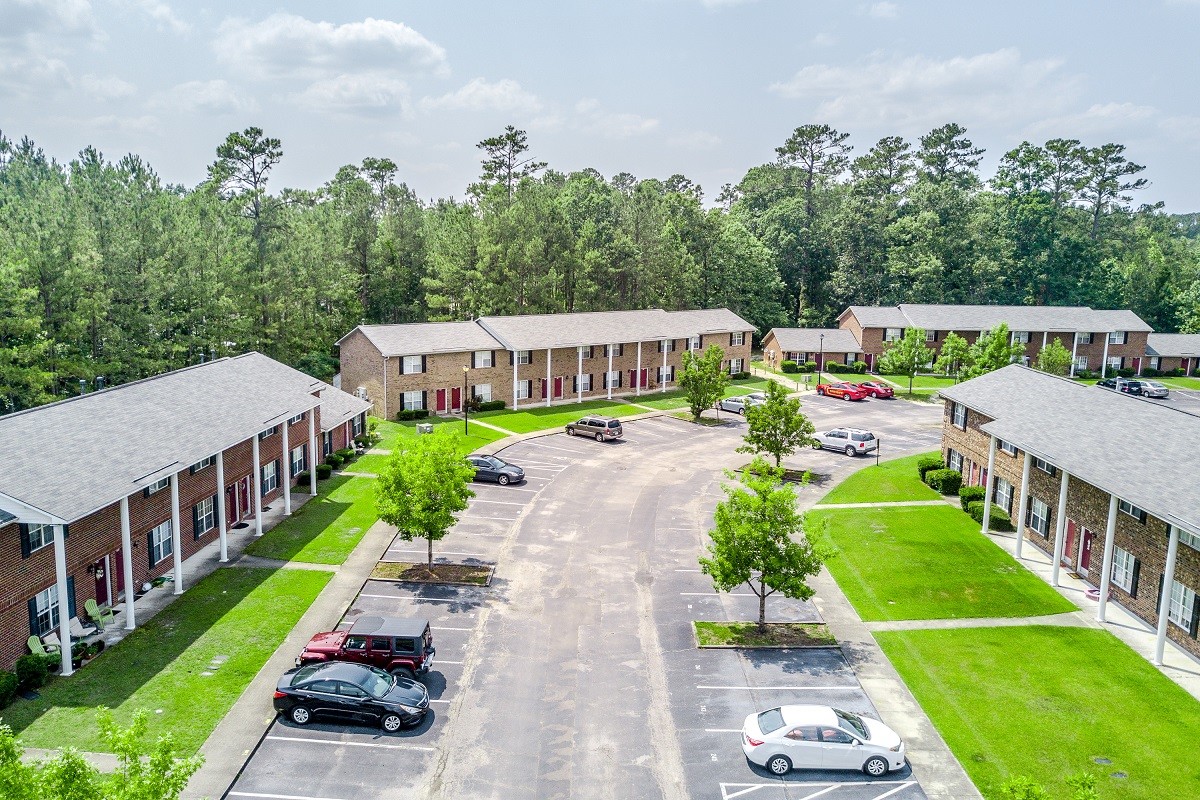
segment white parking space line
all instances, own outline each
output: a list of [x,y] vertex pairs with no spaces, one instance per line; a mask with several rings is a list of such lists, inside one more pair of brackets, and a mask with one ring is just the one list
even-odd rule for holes
[[473,631],[475,628],[463,627],[443,627],[431,626],[431,630],[448,631]]
[[694,688],[701,690],[723,690],[764,691],[806,691],[829,690],[846,690],[863,691],[858,684],[850,686],[730,686],[698,685]]
[[525,492],[536,493],[542,490],[540,489],[514,487],[510,485],[501,487],[498,484],[494,486],[490,484],[480,484],[475,487],[475,490],[482,489],[495,490],[503,492]]
[[402,596],[371,594],[359,594],[362,597],[419,602],[433,602],[454,603],[469,602],[469,598],[429,598],[417,596]]
[[[482,555],[477,553],[450,551],[439,551],[436,556],[446,556],[450,555],[459,556],[482,558]],[[427,554],[427,549],[418,549],[394,546],[388,548],[388,552],[401,552]]]
[[482,503],[506,505],[519,506],[524,506],[528,505],[528,502],[518,502],[486,499],[478,496],[472,499],[472,503]]
[[813,782],[759,783],[755,784],[741,783],[719,783],[722,800],[730,800],[767,788],[805,789],[814,788],[816,792],[798,796],[796,800],[808,800],[828,793],[840,788],[857,789],[865,789],[889,787],[881,794],[876,795],[868,800],[883,800],[905,789],[918,785],[916,781],[875,781],[870,783],[862,782]]
[[270,735],[264,738],[270,741],[278,741],[299,742],[334,746],[363,747],[383,749],[433,751],[437,748],[427,746],[400,744],[392,744],[380,742],[361,742],[320,739],[301,737],[291,737]]
[[698,596],[718,598],[722,596],[737,597],[757,597],[757,595],[750,593],[720,593],[720,594],[713,592],[680,592],[680,596]]
[[882,800],[899,792],[904,789],[916,785],[915,781],[911,782],[906,782],[901,784],[895,788],[880,795],[878,795],[871,800]]
[[536,446],[540,449],[547,449],[571,454],[572,455],[577,456],[585,454],[587,451],[580,449],[573,449],[538,443]]
[[711,733],[740,733],[743,731],[740,729],[727,729],[707,728],[703,731]]
[[320,797],[304,795],[290,795],[263,793],[257,793],[237,791],[229,791],[228,796],[259,798],[264,798],[272,800],[342,800],[339,798]]
[[451,661],[439,659],[435,659],[434,663],[437,665],[465,665],[465,662],[461,661]]

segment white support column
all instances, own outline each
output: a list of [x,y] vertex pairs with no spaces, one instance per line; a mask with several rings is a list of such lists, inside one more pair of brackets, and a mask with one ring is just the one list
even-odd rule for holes
[[1033,459],[1028,452],[1024,452],[1021,483],[1019,493],[1019,502],[1016,523],[1017,537],[1015,545],[1015,555],[1019,560],[1022,556],[1022,552],[1025,535],[1025,519],[1028,507],[1028,490],[1031,464]]
[[121,534],[122,540],[122,566],[124,574],[125,600],[125,611],[126,615],[125,630],[132,630],[136,628],[135,617],[135,602],[134,598],[136,590],[133,573],[131,531],[128,497],[122,497],[120,503]]
[[228,563],[227,529],[228,525],[226,504],[225,500],[226,492],[224,472],[223,451],[216,453],[216,474],[217,488],[216,495],[217,517],[219,548],[220,553],[219,558],[219,563]]
[[1118,507],[1118,499],[1116,495],[1110,495],[1103,554],[1101,579],[1099,588],[1100,592],[1097,615],[1097,621],[1103,624],[1106,620],[1106,606],[1111,583],[1112,562],[1114,554],[1114,547],[1115,531]]
[[64,525],[52,525],[56,580],[56,592],[59,622],[58,636],[60,644],[61,666],[61,675],[68,676],[72,674],[72,650],[71,643],[68,588],[68,579],[66,561]]
[[1072,379],[1075,375],[1079,332],[1077,330],[1073,335],[1072,360],[1069,374]]
[[174,594],[178,595],[183,593],[181,541],[181,530],[178,481],[178,472],[173,472],[170,478],[171,504],[173,577]]
[[635,394],[640,397],[641,391],[642,351],[642,343],[640,340],[637,344],[637,358],[635,384]]
[[1064,549],[1067,518],[1066,514],[1069,474],[1065,469],[1062,473],[1061,485],[1056,517],[1056,528],[1051,585],[1057,588],[1060,584],[1059,578]]
[[981,532],[985,534],[989,532],[992,500],[992,488],[995,482],[994,474],[997,445],[997,438],[991,434],[989,446],[987,470],[984,487],[985,491],[982,523]]
[[1107,332],[1103,334],[1105,338],[1104,345],[1102,363],[1102,377],[1106,378],[1109,377],[1107,373],[1108,369],[1108,361],[1109,339],[1108,333]]
[[607,345],[608,359],[608,368],[605,381],[607,388],[607,398],[612,399],[612,368],[613,362],[612,349],[613,345],[611,345]]
[[317,493],[317,475],[318,453],[315,420],[316,409],[312,409],[308,412],[309,430],[308,457],[306,459],[310,474],[310,496],[316,497]]
[[1170,597],[1171,587],[1174,581],[1175,568],[1179,541],[1179,528],[1173,524],[1170,528],[1169,540],[1166,563],[1164,569],[1163,582],[1159,600],[1159,616],[1155,649],[1155,653],[1151,663],[1156,666],[1162,666],[1166,640],[1169,617]]
[[283,492],[284,506],[284,516],[290,516],[292,512],[291,503],[291,454],[288,429],[290,424],[285,421],[282,425],[282,456],[281,460]]
[[[665,393],[667,390],[668,362],[667,364],[668,345],[664,342],[659,345],[663,348],[662,369],[662,380],[660,381],[661,391]],[[672,346],[674,340],[670,340]]]
[[516,351],[511,351],[512,355],[512,365],[513,371],[512,392],[513,396],[512,407],[515,410],[518,406],[518,377],[519,365]]
[[1043,330],[1043,334],[1042,349],[1046,348],[1047,342],[1047,338],[1048,332]]
[[547,348],[546,353],[547,357],[545,401],[548,408],[551,404],[551,400],[553,395],[552,374],[551,364],[552,360],[552,352],[551,348]]
[[576,380],[577,402],[582,402],[582,366],[583,356],[581,347],[577,347],[577,373]]
[[253,482],[255,525],[255,536],[263,536],[262,515],[262,477],[260,457],[260,447],[258,433],[252,438]]

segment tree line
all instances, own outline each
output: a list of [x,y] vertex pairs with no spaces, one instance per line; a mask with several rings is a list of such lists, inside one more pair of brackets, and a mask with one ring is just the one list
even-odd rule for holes
[[831,325],[845,305],[923,302],[1075,304],[1133,309],[1158,330],[1200,330],[1200,267],[1194,217],[1170,218],[1158,204],[1132,204],[1147,185],[1119,144],[1088,147],[1074,139],[1021,144],[1004,155],[994,175],[985,180],[978,170],[982,154],[958,124],[947,124],[913,142],[887,136],[856,157],[846,134],[824,125],[801,125],[776,151],[775,158],[720,189],[715,206],[706,205],[702,189],[683,175],[641,179],[624,172],[607,179],[593,168],[565,174],[534,158],[525,132],[512,127],[479,143],[482,173],[462,197],[423,202],[401,181],[396,163],[379,157],[343,167],[318,190],[272,189],[272,169],[283,159],[283,144],[256,127],[232,133],[216,149],[205,180],[193,188],[164,183],[150,165],[132,153],[113,163],[91,146],[64,165],[47,156],[32,140],[0,137],[0,413],[76,393],[102,377],[111,385],[253,348],[327,380],[336,368],[332,344],[356,324],[468,319],[476,315],[727,306],[764,331],[776,325]]

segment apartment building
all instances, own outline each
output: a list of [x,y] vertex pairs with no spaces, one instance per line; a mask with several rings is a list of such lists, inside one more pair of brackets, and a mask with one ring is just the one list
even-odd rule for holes
[[[945,403],[942,451],[948,466],[962,471],[965,484],[986,486],[990,500],[1010,515],[1018,532],[1018,556],[1027,542],[1052,556],[1055,585],[1063,568],[1078,574],[1099,589],[1098,619],[1103,622],[1109,600],[1118,602],[1158,631],[1155,663],[1160,663],[1167,638],[1200,657],[1200,480],[1200,458],[1194,444],[1200,440],[1200,418],[1170,406],[1082,384],[1017,365],[1010,366],[940,391]],[[1142,435],[1152,436],[1153,445],[1146,445]]]
[[[28,637],[55,634],[62,643],[82,629],[80,611],[88,599],[115,606],[124,602],[126,628],[136,626],[136,597],[146,581],[169,575],[175,594],[183,593],[182,561],[217,540],[222,561],[227,560],[227,532],[236,525],[253,525],[261,534],[263,506],[280,500],[289,514],[294,476],[309,470],[309,482],[297,489],[316,494],[315,464],[363,430],[368,403],[257,353],[219,360],[0,417],[0,440],[22,444],[0,450],[0,668],[8,668],[27,651]],[[70,648],[63,648],[62,673],[71,674]]]
[[388,419],[405,409],[424,409],[436,414],[459,412],[470,397],[505,401],[510,408],[663,391],[674,386],[685,350],[702,351],[714,343],[724,350],[723,368],[734,374],[749,369],[753,326],[727,309],[678,311],[650,310],[483,317],[469,322],[444,322],[395,325],[360,325],[339,340],[342,387],[355,392],[360,386],[378,415]]
[[763,360],[777,370],[781,361],[790,360],[800,364],[814,361],[822,370],[829,364],[850,365],[857,361],[866,361],[860,344],[851,331],[841,328],[824,329],[812,328],[772,328],[762,340]]
[[1146,368],[1162,371],[1181,369],[1189,376],[1200,372],[1196,367],[1200,361],[1200,334],[1182,334],[1150,333],[1147,338],[1146,358],[1142,365]]

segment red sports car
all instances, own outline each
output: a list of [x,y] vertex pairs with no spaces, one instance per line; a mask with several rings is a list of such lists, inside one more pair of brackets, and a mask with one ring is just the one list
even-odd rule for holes
[[856,385],[848,382],[835,382],[837,383],[818,384],[816,390],[819,395],[827,395],[833,397],[839,397],[844,400],[850,400],[859,401],[864,399],[868,396],[867,392]]
[[893,387],[878,381],[866,381],[858,384],[859,388],[867,392],[869,396],[884,399],[894,399],[894,391]]

